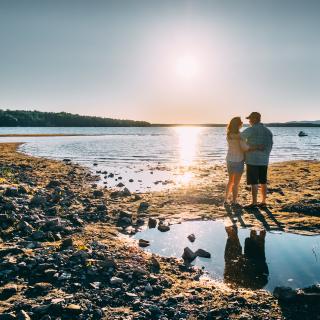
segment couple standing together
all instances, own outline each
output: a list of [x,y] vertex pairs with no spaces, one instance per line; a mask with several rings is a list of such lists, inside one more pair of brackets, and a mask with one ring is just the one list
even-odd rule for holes
[[[227,134],[228,150],[226,159],[227,161],[227,168],[229,176],[229,180],[227,184],[225,196],[225,204],[228,204],[230,196],[232,195],[232,205],[239,206],[237,200],[239,185],[244,169],[244,163],[246,166],[247,184],[251,186],[252,196],[252,203],[246,207],[251,208],[259,206],[266,206],[267,186],[267,174],[270,154],[273,144],[273,137],[272,132],[261,123],[261,114],[257,112],[253,112],[245,119],[249,120],[250,126],[240,133],[240,130],[243,124],[240,117],[236,117],[231,120],[227,128]],[[257,203],[259,184],[261,187],[261,202]]]

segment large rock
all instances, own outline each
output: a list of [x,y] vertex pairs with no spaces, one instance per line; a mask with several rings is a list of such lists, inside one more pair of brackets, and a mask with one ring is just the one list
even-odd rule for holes
[[153,255],[152,254],[150,261],[150,265],[152,269],[152,270],[157,271],[159,271],[161,266],[160,265],[160,264],[157,258]]
[[150,242],[146,240],[142,239],[139,239],[139,243],[138,241],[140,247],[146,247],[150,245]]
[[18,188],[14,187],[7,187],[4,192],[4,194],[3,192],[4,196],[11,197],[15,197],[19,195],[19,193]]
[[38,195],[36,195],[31,199],[30,204],[34,206],[41,206],[46,204],[46,198],[44,196]]
[[82,310],[80,305],[74,304],[71,304],[67,305],[64,309],[64,311],[68,314],[73,315],[77,315],[81,314]]
[[68,248],[73,247],[73,242],[72,238],[67,238],[63,240],[60,246],[60,250],[64,250]]
[[95,190],[93,191],[93,195],[96,199],[97,198],[103,197],[104,194],[103,191],[99,190]]
[[17,293],[17,286],[15,285],[11,285],[4,287],[0,292],[0,300],[6,300]]
[[206,258],[211,258],[211,254],[207,251],[203,249],[198,249],[197,251],[196,249],[195,255],[199,257]]
[[296,299],[297,294],[296,290],[293,289],[289,287],[276,287],[273,292],[273,294],[277,299],[282,300],[293,300],[295,297]]
[[110,284],[116,286],[121,286],[123,282],[123,279],[118,277],[115,277],[115,276],[110,279]]
[[60,181],[56,180],[52,180],[47,184],[47,188],[54,188],[60,186],[61,182],[60,184]]
[[196,255],[189,247],[185,247],[183,252],[182,257],[184,261],[189,262],[193,261],[196,257]]
[[157,225],[157,220],[154,218],[150,217],[148,221],[148,227],[151,228],[155,228]]
[[24,310],[20,310],[18,314],[17,315],[16,319],[19,320],[31,320],[31,318]]
[[141,202],[139,206],[138,211],[141,212],[146,211],[149,207],[150,206],[148,202]]
[[190,242],[194,242],[196,238],[194,234],[192,234],[188,235],[187,239],[188,238]]
[[169,225],[168,225],[164,223],[159,223],[158,228],[158,230],[162,232],[166,232],[170,230],[170,229]]
[[34,285],[29,287],[26,292],[26,296],[30,297],[43,296],[48,294],[49,292],[53,287],[50,283],[43,282],[39,282]]

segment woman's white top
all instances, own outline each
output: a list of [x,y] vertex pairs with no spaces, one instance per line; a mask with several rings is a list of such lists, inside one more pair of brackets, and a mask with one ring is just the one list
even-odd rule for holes
[[240,162],[244,161],[245,157],[245,152],[248,151],[249,147],[246,143],[245,141],[240,138],[240,135],[233,135],[229,138],[227,138],[228,146],[228,150],[226,158],[227,161],[234,162]]

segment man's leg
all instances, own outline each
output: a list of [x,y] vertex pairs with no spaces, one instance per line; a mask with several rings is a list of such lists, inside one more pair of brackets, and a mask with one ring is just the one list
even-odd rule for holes
[[261,185],[261,193],[262,199],[261,204],[264,205],[266,204],[267,192],[267,178],[268,166],[261,166],[259,169],[259,181]]
[[251,186],[252,200],[251,206],[252,205],[257,205],[258,186],[259,180],[259,167],[254,165],[248,165],[247,163],[247,184]]
[[252,185],[251,184],[252,199],[252,203],[253,205],[257,205],[257,201],[258,189],[258,185],[256,184]]
[[267,184],[261,184],[261,190],[262,202],[260,203],[265,204],[266,204],[267,192]]

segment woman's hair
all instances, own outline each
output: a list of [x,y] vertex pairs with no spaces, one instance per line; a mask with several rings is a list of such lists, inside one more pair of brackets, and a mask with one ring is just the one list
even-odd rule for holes
[[230,138],[232,134],[239,134],[240,131],[239,130],[242,124],[241,118],[239,117],[236,117],[232,118],[227,127],[227,138]]

